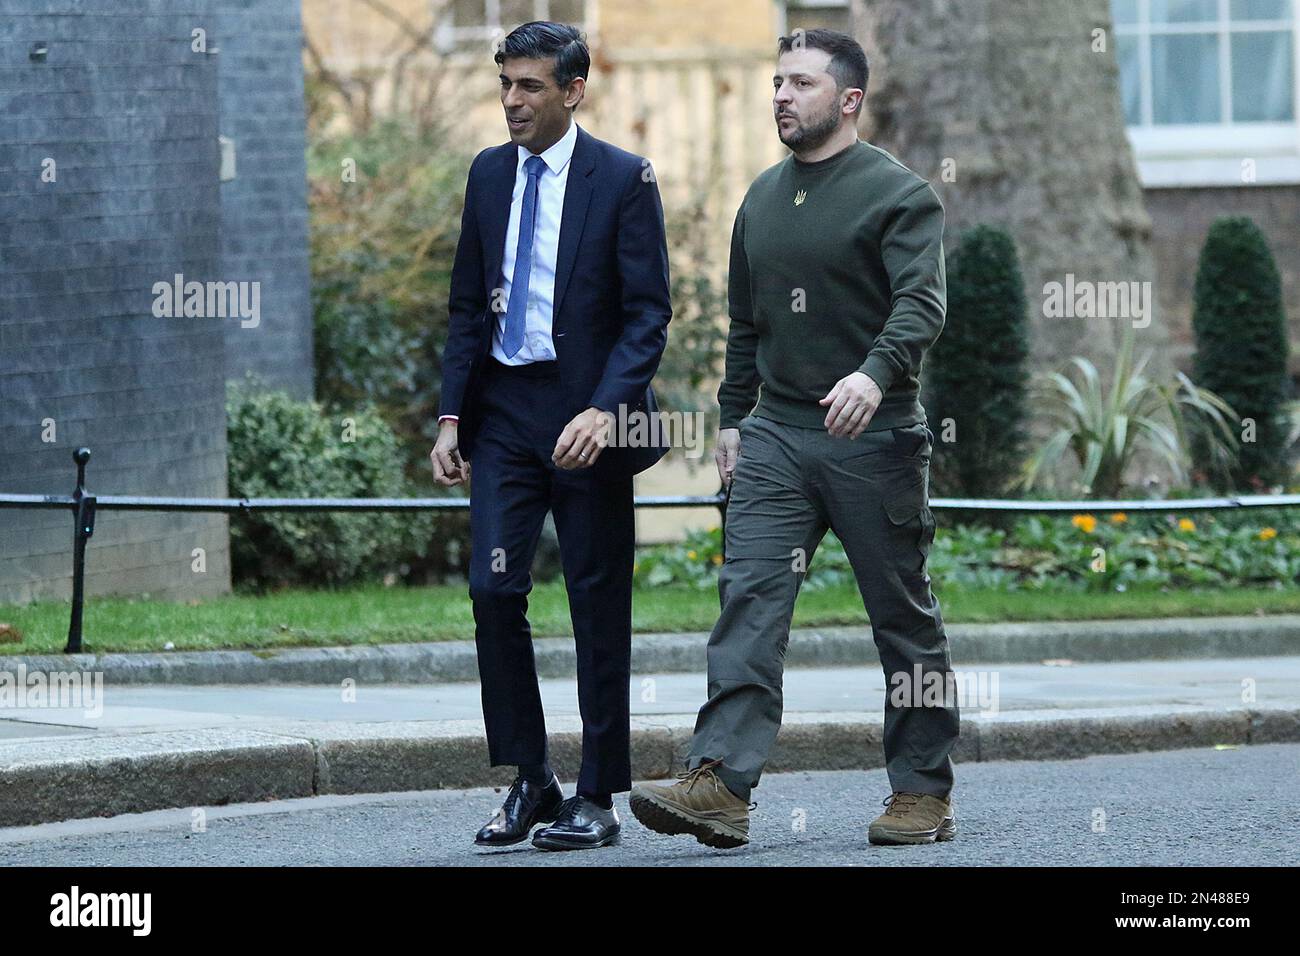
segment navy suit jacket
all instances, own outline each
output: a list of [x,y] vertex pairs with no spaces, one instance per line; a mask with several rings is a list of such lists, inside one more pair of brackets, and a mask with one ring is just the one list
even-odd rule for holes
[[[596,138],[579,128],[566,183],[557,255],[552,336],[569,419],[592,406],[614,413],[640,411],[653,416],[659,408],[650,384],[665,348],[671,312],[668,259],[663,212],[657,186],[647,161]],[[517,166],[517,146],[506,144],[484,150],[475,158],[468,175],[462,224],[451,280],[448,336],[443,356],[439,415],[459,415],[458,443],[461,456],[471,460],[478,421],[480,375],[489,355],[498,315],[492,309],[493,291],[502,287],[501,266]],[[630,448],[609,445],[592,468],[635,474],[655,463],[668,449],[658,445]]]

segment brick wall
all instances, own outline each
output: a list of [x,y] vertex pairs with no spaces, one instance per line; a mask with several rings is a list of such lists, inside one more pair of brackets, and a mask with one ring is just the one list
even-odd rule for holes
[[219,65],[220,133],[235,142],[237,176],[220,184],[221,222],[220,278],[232,281],[258,281],[261,288],[259,325],[248,329],[235,322],[225,324],[227,378],[240,379],[248,372],[301,399],[313,396],[312,328],[308,252],[301,20],[298,3],[287,0],[217,0],[215,7]]
[[[0,490],[22,493],[70,492],[74,484],[73,448],[83,444],[92,448],[87,485],[98,494],[224,495],[226,488],[223,319],[153,317],[153,283],[179,273],[198,279],[218,274],[221,258],[217,165],[218,59],[191,49],[191,29],[213,24],[210,0],[79,0],[70,15],[53,13],[71,6],[51,0],[0,0],[0,416]],[[87,594],[122,592],[177,599],[229,590],[227,522],[225,516],[103,513],[88,549]],[[0,600],[65,599],[70,593],[71,516],[65,512],[0,511]],[[32,62],[28,50],[38,39],[50,45],[45,62]],[[206,549],[206,574],[191,571],[193,548]],[[41,181],[46,159],[54,160],[55,181]],[[52,419],[55,442],[43,441],[42,421]]]
[[[1253,185],[1228,187],[1145,189],[1145,203],[1153,224],[1153,245],[1157,261],[1158,294],[1170,328],[1175,361],[1183,370],[1190,370],[1194,342],[1191,325],[1195,276],[1201,251],[1211,222],[1223,215],[1246,215],[1253,219],[1265,234],[1282,277],[1283,295],[1291,341],[1300,337],[1300,265],[1294,252],[1300,245],[1300,186]],[[1300,378],[1300,352],[1291,351],[1289,368],[1293,379]]]

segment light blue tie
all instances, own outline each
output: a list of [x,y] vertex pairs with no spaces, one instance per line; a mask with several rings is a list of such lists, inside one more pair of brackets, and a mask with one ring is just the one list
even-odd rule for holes
[[506,313],[503,346],[507,357],[514,357],[524,344],[534,233],[535,217],[538,189],[538,178],[545,164],[540,156],[534,155],[525,160],[524,167],[527,176],[520,219],[519,234],[510,295]]

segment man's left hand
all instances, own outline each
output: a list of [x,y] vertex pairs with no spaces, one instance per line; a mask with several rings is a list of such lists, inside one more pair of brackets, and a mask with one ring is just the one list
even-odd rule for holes
[[819,404],[830,407],[825,420],[825,425],[830,435],[837,437],[846,436],[855,440],[866,427],[883,399],[883,393],[875,381],[863,372],[853,372],[838,381]]
[[614,416],[609,412],[590,406],[578,415],[565,427],[558,440],[552,456],[553,462],[561,469],[570,470],[590,467],[595,464],[604,448],[608,443],[614,423]]

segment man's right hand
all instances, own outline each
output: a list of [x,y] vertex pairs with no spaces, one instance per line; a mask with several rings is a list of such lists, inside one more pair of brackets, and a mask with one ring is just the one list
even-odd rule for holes
[[738,428],[724,428],[719,430],[715,452],[715,461],[717,465],[719,476],[724,486],[730,488],[740,450],[740,432]]
[[434,476],[438,483],[448,487],[454,486],[469,478],[470,464],[461,458],[458,448],[458,422],[451,420],[445,420],[440,423],[438,435],[433,449],[430,454]]

